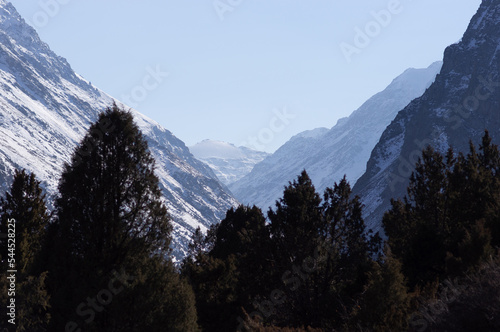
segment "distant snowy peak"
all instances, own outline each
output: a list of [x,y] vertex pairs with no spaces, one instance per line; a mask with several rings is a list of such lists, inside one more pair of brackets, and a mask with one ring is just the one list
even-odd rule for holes
[[200,142],[193,146],[189,147],[190,151],[199,159],[208,158],[215,158],[236,159],[243,158],[244,154],[242,150],[234,145],[226,142],[206,139]]
[[266,158],[269,154],[268,153],[254,150],[244,147],[237,147],[230,143],[207,139],[189,148],[191,152],[195,157],[204,162],[213,170],[221,182],[227,185],[238,180],[248,173],[253,169],[254,165]]

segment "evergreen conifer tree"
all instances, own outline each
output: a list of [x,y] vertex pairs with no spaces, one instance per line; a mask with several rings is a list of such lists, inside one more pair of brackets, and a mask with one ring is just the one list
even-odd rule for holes
[[193,252],[191,256],[185,259],[183,266],[183,275],[189,279],[195,291],[200,324],[205,331],[216,331],[235,330],[239,323],[238,318],[244,317],[242,307],[252,310],[254,301],[261,294],[265,294],[268,288],[267,276],[269,272],[268,259],[269,252],[268,248],[269,236],[262,211],[256,207],[239,206],[228,210],[225,218],[218,225],[214,225],[203,239],[200,238],[200,231],[195,232],[191,246]]
[[[271,236],[271,248],[273,272],[270,278],[271,284],[284,294],[279,297],[287,300],[280,302],[272,311],[266,310],[273,317],[266,317],[270,322],[278,325],[299,326],[303,324],[309,324],[316,314],[311,307],[311,299],[317,300],[313,275],[316,271],[318,257],[314,257],[323,242],[322,234],[327,229],[322,217],[321,204],[321,199],[316,191],[305,169],[299,176],[284,189],[283,196],[275,203],[275,208],[268,211],[268,218],[270,222],[269,228]],[[303,269],[305,265],[307,272]]]
[[278,267],[283,271],[289,269],[292,264],[301,262],[314,252],[320,241],[320,235],[325,228],[321,215],[321,198],[316,192],[311,180],[305,170],[304,170],[299,177],[287,186],[283,193],[283,197],[277,202],[274,210],[270,209],[268,213],[268,217],[270,221],[270,229],[273,239],[274,250],[278,253],[276,263]]
[[[153,158],[149,152],[147,143],[134,122],[131,113],[121,110],[115,105],[99,116],[98,121],[93,124],[72,157],[71,163],[66,165],[59,186],[59,196],[56,202],[57,217],[49,235],[52,244],[47,247],[51,258],[51,285],[54,322],[52,328],[57,330],[114,331],[195,331],[197,327],[191,294],[183,298],[177,292],[190,293],[188,287],[180,281],[169,258],[172,226],[165,206],[162,201]],[[187,308],[182,314],[175,315],[175,308]]]
[[317,278],[320,286],[319,296],[321,303],[318,307],[325,321],[329,316],[334,325],[329,328],[347,323],[355,313],[357,305],[368,282],[368,274],[375,267],[371,258],[376,256],[380,249],[380,240],[378,233],[374,236],[367,232],[362,215],[362,205],[358,196],[353,197],[351,188],[345,176],[339,183],[335,183],[333,188],[327,188],[324,193],[323,216],[326,229],[323,248],[328,248],[324,254],[324,261]]
[[[7,270],[16,270],[16,323],[17,331],[37,331],[45,329],[50,319],[48,312],[49,306],[49,295],[46,288],[46,281],[47,275],[39,261],[44,238],[50,218],[45,203],[45,196],[36,177],[33,173],[27,174],[25,170],[16,170],[10,192],[6,192],[6,197],[0,199],[0,228],[3,234],[10,234],[6,239],[0,239],[1,243],[2,270],[0,274],[1,295],[2,303],[7,303]],[[1,320],[0,326],[11,327],[10,323],[6,325],[7,316]],[[10,262],[15,262],[14,266],[10,265],[9,258],[14,259]]]
[[410,288],[423,287],[448,277],[458,275],[475,266],[491,252],[491,237],[495,235],[495,227],[498,223],[500,193],[497,176],[499,167],[498,149],[491,143],[491,139],[486,131],[479,153],[471,141],[468,155],[456,154],[450,148],[445,156],[429,147],[424,150],[415,170],[411,177],[407,196],[402,200],[392,201],[392,207],[385,215],[383,221],[384,228],[389,238],[388,242],[395,257],[401,261],[403,272],[408,279]]
[[387,331],[404,331],[408,329],[408,320],[410,316],[411,308],[411,296],[408,292],[405,279],[401,271],[401,265],[399,261],[394,258],[389,248],[386,248],[385,256],[381,259],[373,263],[373,267],[368,274],[368,281],[365,286],[359,308],[351,323],[351,329],[362,327],[368,330],[384,332]]
[[371,267],[371,256],[376,254],[378,237],[369,238],[362,217],[362,207],[358,197],[352,197],[351,187],[345,178],[331,188],[325,190],[323,204],[308,175],[305,171],[295,181],[285,188],[283,196],[276,204],[276,209],[269,211],[271,242],[273,261],[276,267],[272,280],[278,289],[283,289],[286,300],[275,308],[276,314],[271,322],[277,325],[322,327],[328,329],[338,328],[352,316],[354,307],[362,292],[367,281],[367,273]]

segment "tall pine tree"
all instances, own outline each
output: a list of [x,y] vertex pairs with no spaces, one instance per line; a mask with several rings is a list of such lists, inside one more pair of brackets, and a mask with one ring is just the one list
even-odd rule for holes
[[280,253],[276,262],[277,266],[284,271],[289,268],[292,264],[297,263],[301,264],[303,260],[314,252],[320,241],[320,234],[324,231],[325,227],[321,217],[321,198],[316,192],[311,180],[305,170],[304,170],[299,177],[287,186],[283,193],[283,197],[277,202],[274,210],[270,209],[268,213],[268,217],[270,221],[270,231],[272,235],[276,253]]
[[362,215],[362,207],[358,197],[353,197],[350,186],[345,178],[333,187],[325,190],[323,203],[307,174],[304,170],[301,175],[284,190],[283,197],[276,204],[275,210],[269,210],[272,261],[275,268],[272,279],[276,288],[283,290],[285,301],[276,306],[271,322],[277,325],[322,327],[328,329],[337,328],[350,319],[357,299],[362,292],[367,281],[367,274],[371,267],[371,257],[377,250],[377,237],[371,241],[366,231]]
[[[71,163],[66,165],[59,186],[59,197],[56,202],[57,217],[50,234],[51,244],[47,249],[51,254],[51,284],[54,321],[52,328],[57,330],[114,331],[193,331],[197,329],[195,313],[189,287],[179,279],[169,258],[172,226],[165,206],[162,202],[154,160],[149,151],[147,143],[134,121],[131,113],[121,110],[115,105],[99,116],[98,121],[93,124],[72,157]],[[186,308],[183,312],[176,315],[177,308]],[[179,296],[180,291],[188,296]]]
[[376,256],[380,248],[380,239],[378,235],[372,236],[371,232],[367,232],[362,215],[362,205],[358,196],[353,196],[350,185],[345,176],[339,183],[335,183],[333,187],[325,190],[322,208],[322,214],[326,230],[323,242],[323,260],[320,272],[317,277],[319,287],[318,296],[321,300],[317,311],[321,313],[324,321],[331,320],[325,327],[332,328],[348,322],[355,313],[357,305],[368,282],[368,274],[373,268],[372,257]]

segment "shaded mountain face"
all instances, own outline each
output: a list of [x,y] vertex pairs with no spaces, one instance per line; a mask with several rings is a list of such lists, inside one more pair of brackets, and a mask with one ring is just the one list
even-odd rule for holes
[[434,80],[441,67],[441,63],[437,62],[425,69],[409,69],[398,77],[383,91],[373,96],[347,118],[340,119],[332,129],[321,128],[301,133],[291,139],[270,156],[255,166],[251,173],[234,183],[229,184],[229,188],[242,203],[253,204],[265,209],[274,204],[277,199],[282,196],[283,189],[289,182],[293,180],[305,169],[308,173],[318,191],[323,192],[325,188],[333,186],[334,182],[339,182],[345,174],[352,185],[363,173],[371,152],[384,130],[394,118],[398,112],[413,99],[421,95]]
[[499,75],[500,53],[500,2],[496,0],[484,0],[477,13],[472,19],[462,39],[459,43],[450,46],[445,50],[442,70],[432,85],[423,96],[413,101],[401,111],[383,133],[368,162],[365,174],[359,179],[354,188],[354,192],[360,196],[364,202],[367,225],[379,231],[383,214],[390,206],[390,198],[399,198],[405,195],[410,176],[423,148],[429,144],[444,153],[450,145],[457,151],[467,152],[470,139],[477,145],[487,128],[495,144],[500,143],[500,79]]
[[[35,173],[50,197],[56,194],[58,181],[64,162],[69,162],[70,156],[92,122],[96,121],[98,114],[114,103],[129,108],[94,87],[87,81],[75,73],[65,59],[54,54],[47,45],[40,40],[34,29],[27,25],[10,3],[0,0],[0,195],[9,188],[15,168],[23,168]],[[168,209],[174,221],[174,254],[179,260],[184,254],[192,232],[198,226],[204,229],[223,218],[228,208],[238,203],[207,165],[195,159],[183,142],[157,123],[136,111],[131,110],[136,122],[148,141],[150,149],[156,160],[157,172]]]
[[251,171],[255,165],[267,157],[269,153],[258,151],[244,147],[237,147],[232,144],[220,141],[208,140],[204,140],[189,148],[195,157],[204,162],[214,171],[218,178],[223,184],[228,185],[240,179]]

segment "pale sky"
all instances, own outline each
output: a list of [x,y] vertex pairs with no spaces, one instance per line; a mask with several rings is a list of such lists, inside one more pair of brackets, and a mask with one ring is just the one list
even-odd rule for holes
[[385,88],[394,78],[408,68],[423,68],[442,58],[445,47],[460,40],[469,22],[480,4],[480,0],[173,0],[142,1],[122,0],[11,0],[15,7],[57,54],[67,59],[75,71],[104,91],[157,121],[190,146],[204,139],[215,139],[272,152],[297,133],[319,127],[332,127],[339,118],[347,116],[371,96]]

